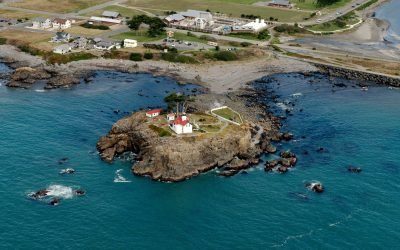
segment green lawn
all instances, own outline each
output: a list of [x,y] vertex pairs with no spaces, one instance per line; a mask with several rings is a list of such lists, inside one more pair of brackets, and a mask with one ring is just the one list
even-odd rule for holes
[[[354,12],[351,12],[343,16],[332,21],[316,25],[310,26],[308,28],[314,31],[323,31],[327,32],[344,29],[348,27],[350,25],[357,24],[355,23],[359,22],[359,18],[357,16]],[[342,26],[338,24],[341,22],[346,24],[346,26]]]
[[[291,0],[290,2],[296,5],[296,8],[299,8],[305,10],[314,10],[321,9],[321,7],[317,6],[315,0]],[[324,8],[331,9],[335,9],[343,6],[352,1],[350,0],[341,0],[329,6],[325,6]]]
[[212,111],[213,113],[224,118],[238,123],[242,123],[242,121],[239,115],[231,109],[229,108],[223,108],[218,110]]
[[151,37],[147,36],[147,30],[137,30],[139,31],[134,31],[122,33],[111,37],[114,39],[120,40],[129,39],[133,39],[138,41],[139,42],[150,42],[159,41],[167,37],[165,36],[167,35],[163,35],[155,37]]
[[201,43],[207,43],[207,40],[202,39],[197,36],[193,35],[189,36],[187,34],[178,32],[175,32],[174,35],[173,39],[177,39],[178,40],[194,42]]
[[257,0],[200,0],[202,1],[194,0],[177,0],[173,1],[159,0],[128,0],[128,5],[146,9],[146,11],[152,12],[152,10],[156,11],[165,10],[165,11],[170,10],[181,11],[189,9],[206,10],[208,9],[213,12],[220,12],[225,14],[239,17],[242,14],[249,14],[258,15],[266,19],[270,17],[278,18],[279,21],[291,21],[289,22],[299,21],[306,17],[309,17],[310,13],[306,12],[276,8],[262,7],[251,5],[253,3],[257,2]]
[[99,16],[105,11],[112,11],[119,12],[123,17],[127,17],[131,18],[132,16],[145,14],[145,13],[134,9],[128,8],[123,7],[115,5],[111,5],[99,10],[85,14],[85,16]]

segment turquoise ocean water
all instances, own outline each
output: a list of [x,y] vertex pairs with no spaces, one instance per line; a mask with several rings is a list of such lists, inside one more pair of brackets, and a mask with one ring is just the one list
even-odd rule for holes
[[[143,74],[132,75],[108,72],[98,72],[92,84],[79,86],[71,90],[58,90],[42,92],[38,89],[16,90],[0,86],[0,199],[0,249],[211,249],[366,249],[397,248],[400,242],[399,182],[400,172],[400,90],[390,90],[385,87],[371,87],[366,93],[352,87],[353,82],[342,80],[349,87],[336,89],[333,93],[330,79],[321,75],[306,77],[296,74],[272,76],[271,83],[257,86],[280,95],[280,101],[289,100],[295,102],[294,110],[285,122],[284,129],[294,131],[296,141],[277,145],[279,149],[290,149],[299,155],[299,163],[295,169],[285,175],[264,172],[261,166],[250,171],[248,175],[240,174],[231,178],[218,177],[213,171],[181,183],[161,183],[131,175],[129,162],[120,159],[109,165],[101,161],[94,150],[98,137],[107,133],[113,123],[129,112],[145,107],[163,105],[162,100],[167,91],[189,91],[195,86],[180,86],[170,79]],[[63,197],[60,205],[56,207],[27,199],[27,194],[38,189],[51,187],[53,193]],[[327,191],[322,194],[310,193],[303,184],[312,180],[322,181]],[[354,164],[363,167],[362,174],[351,174],[346,171],[347,164]],[[80,187],[88,192],[84,197],[74,197],[69,189]],[[61,176],[57,173],[65,167],[73,167],[76,171],[75,175]],[[282,113],[283,105],[271,104],[277,114]],[[116,182],[118,175],[123,176],[127,182]],[[61,165],[57,161],[68,156],[68,161]],[[323,154],[315,151],[320,147],[327,149]],[[121,114],[113,114],[114,109],[121,109]],[[2,64],[1,72],[8,69]],[[308,155],[303,154],[304,150],[310,151]]]

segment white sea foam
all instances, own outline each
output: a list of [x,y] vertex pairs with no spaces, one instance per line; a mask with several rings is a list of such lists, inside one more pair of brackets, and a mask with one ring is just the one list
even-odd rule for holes
[[47,195],[50,196],[67,199],[73,198],[74,194],[73,189],[70,187],[65,186],[61,185],[51,185],[46,189],[49,191]]
[[126,179],[126,178],[121,175],[121,173],[123,170],[124,169],[120,169],[116,171],[115,174],[114,182],[117,183],[124,183],[131,182],[131,181]]
[[291,108],[287,105],[283,103],[280,102],[276,104],[278,107],[285,111],[287,110],[291,110]]
[[297,92],[299,93],[295,93],[290,96],[294,97],[299,97],[303,95],[301,92]]

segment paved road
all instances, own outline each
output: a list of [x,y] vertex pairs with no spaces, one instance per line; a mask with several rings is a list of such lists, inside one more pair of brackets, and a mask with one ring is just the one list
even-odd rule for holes
[[[331,21],[352,11],[356,8],[364,3],[368,2],[370,0],[353,0],[345,6],[331,11],[322,15],[323,16],[315,17],[314,19],[298,23],[302,25],[306,26],[318,24],[323,23],[330,21]],[[337,13],[341,13],[338,16]],[[320,20],[319,22],[316,20]],[[358,3],[359,5],[356,4]],[[351,7],[354,6],[356,7]]]
[[97,10],[102,9],[111,5],[114,5],[122,3],[128,1],[126,0],[111,0],[113,1],[104,2],[106,3],[96,5],[88,8],[86,9],[81,10],[75,13],[69,13],[72,15],[74,14],[81,15],[93,12]]

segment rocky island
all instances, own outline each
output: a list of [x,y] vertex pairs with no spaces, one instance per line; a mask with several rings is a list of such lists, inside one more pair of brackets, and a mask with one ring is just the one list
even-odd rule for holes
[[266,129],[262,126],[250,121],[244,121],[239,124],[222,120],[210,113],[200,112],[188,114],[190,120],[194,126],[194,131],[190,134],[174,134],[165,124],[164,118],[149,118],[146,112],[137,112],[120,120],[113,125],[108,135],[101,137],[97,144],[98,149],[103,160],[110,162],[118,155],[128,151],[136,154],[136,160],[132,168],[133,173],[140,176],[148,176],[155,180],[176,182],[181,181],[214,168],[224,167],[220,175],[231,176],[246,168],[259,163],[259,156],[264,152],[276,152],[275,148],[270,142],[274,129]]

